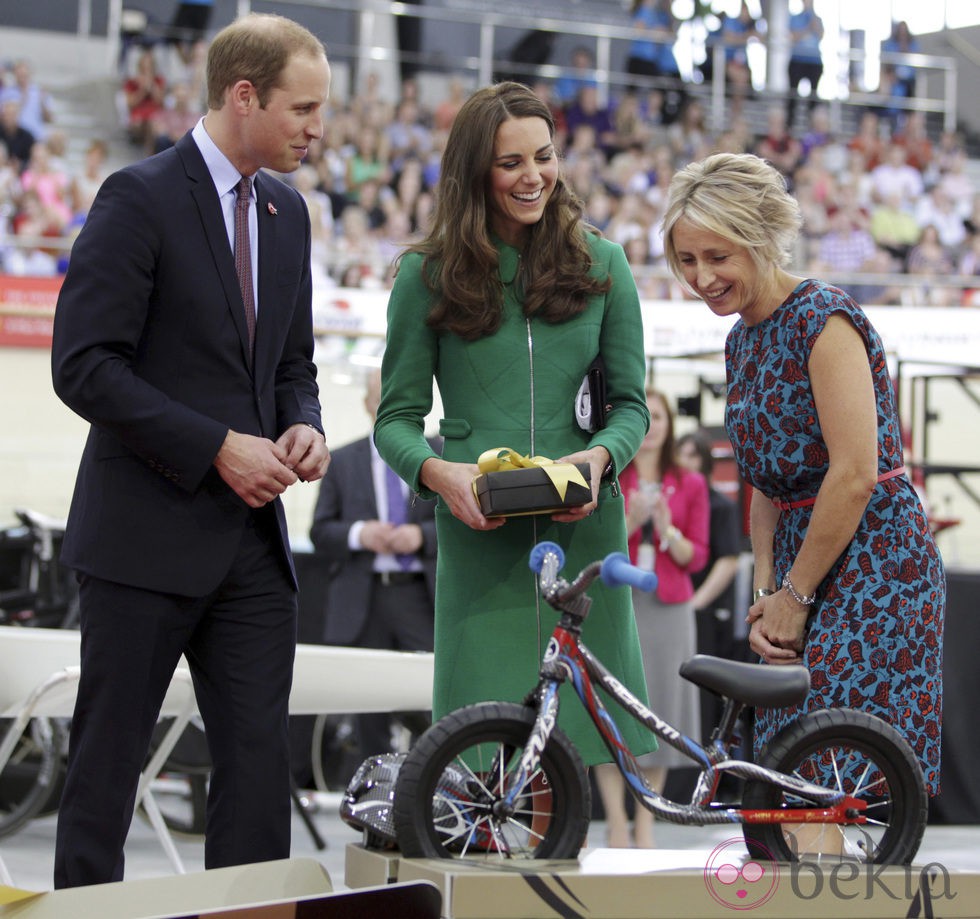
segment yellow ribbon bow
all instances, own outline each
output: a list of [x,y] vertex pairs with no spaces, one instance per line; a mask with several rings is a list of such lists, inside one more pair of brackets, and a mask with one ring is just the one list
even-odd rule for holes
[[579,469],[573,463],[557,463],[549,458],[542,456],[529,457],[517,453],[510,448],[502,447],[484,451],[480,456],[477,462],[481,473],[511,471],[523,468],[541,468],[551,481],[559,496],[560,500],[564,501],[569,482],[587,489],[589,486]]

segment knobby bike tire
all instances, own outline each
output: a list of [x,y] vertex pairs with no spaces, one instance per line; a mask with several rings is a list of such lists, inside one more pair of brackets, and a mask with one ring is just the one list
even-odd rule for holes
[[[927,797],[921,770],[912,749],[896,729],[874,715],[846,708],[811,712],[781,731],[772,741],[759,762],[762,766],[819,784],[837,788],[867,801],[867,824],[812,824],[807,827],[810,848],[801,852],[793,826],[776,824],[745,824],[742,829],[751,856],[781,861],[852,860],[880,864],[910,864],[920,845],[927,822]],[[749,809],[774,809],[784,807],[809,807],[813,803],[761,781],[746,782],[742,805]],[[813,837],[819,826],[824,834]]]
[[[394,794],[394,820],[399,848],[405,857],[509,859],[575,858],[585,839],[591,813],[591,790],[581,758],[566,735],[556,728],[541,756],[540,768],[520,793],[517,810],[510,818],[500,818],[492,812],[508,776],[515,768],[535,722],[535,709],[517,704],[488,702],[464,707],[439,720],[422,735],[401,766]],[[503,754],[496,766],[490,766],[498,752]]]
[[[55,731],[49,719],[35,718],[30,721],[0,776],[0,838],[12,834],[41,813],[47,807],[60,779],[63,767],[61,757],[55,741]],[[11,719],[1,719],[0,724],[0,737],[4,737],[13,723]]]

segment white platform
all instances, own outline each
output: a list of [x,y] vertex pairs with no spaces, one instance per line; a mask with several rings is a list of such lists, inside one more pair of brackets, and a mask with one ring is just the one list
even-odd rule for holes
[[[289,713],[296,715],[429,710],[432,706],[433,654],[426,652],[397,652],[314,645],[297,646]],[[4,768],[32,717],[71,717],[80,673],[80,632],[70,630],[36,629],[0,626],[0,717],[14,719],[0,742],[0,771]],[[142,804],[175,871],[183,873],[183,863],[157,807],[150,787],[197,707],[189,670],[183,660],[174,675],[160,714],[174,719],[143,773],[136,803]],[[0,859],[0,884],[8,873]]]
[[[400,652],[302,644],[297,647],[290,707],[290,714],[352,713],[427,710],[431,708],[433,668],[433,655],[428,652]],[[16,717],[28,697],[49,677],[66,670],[77,679],[79,660],[80,635],[77,631],[0,626],[0,717]],[[62,687],[52,688],[37,702],[33,714],[39,716],[70,717],[74,706],[75,688],[70,679]],[[172,684],[163,715],[177,715],[183,711],[186,695],[183,688]],[[186,663],[176,673],[187,673]]]

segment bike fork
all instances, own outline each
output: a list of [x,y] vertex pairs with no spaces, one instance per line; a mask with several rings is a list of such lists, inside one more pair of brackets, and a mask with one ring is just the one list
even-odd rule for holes
[[[517,768],[507,777],[502,796],[494,806],[494,813],[496,817],[503,819],[511,817],[516,810],[518,799],[538,769],[542,754],[557,723],[559,707],[559,698],[558,693],[560,682],[548,680],[543,683],[538,694],[537,715]],[[500,775],[505,764],[494,763],[494,773]]]

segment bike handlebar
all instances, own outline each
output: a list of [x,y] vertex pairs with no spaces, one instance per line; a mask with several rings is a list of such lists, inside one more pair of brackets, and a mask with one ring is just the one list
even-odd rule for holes
[[[654,572],[642,570],[631,564],[627,556],[622,552],[609,554],[601,563],[597,572],[607,587],[616,587],[629,585],[650,593],[656,588],[658,579]],[[530,553],[529,568],[539,574],[546,573],[545,580],[549,582],[554,580],[564,564],[565,558],[563,550],[556,543],[545,541],[536,545]]]
[[623,553],[611,553],[601,562],[600,577],[607,586],[614,587],[629,585],[649,593],[656,589],[658,578],[654,572],[641,569],[631,564],[627,555]]
[[557,562],[555,574],[563,567],[565,559],[564,553],[560,546],[550,541],[543,541],[534,546],[530,553],[529,562],[529,567],[536,573],[541,573],[547,559],[547,554],[552,553],[555,557]]

